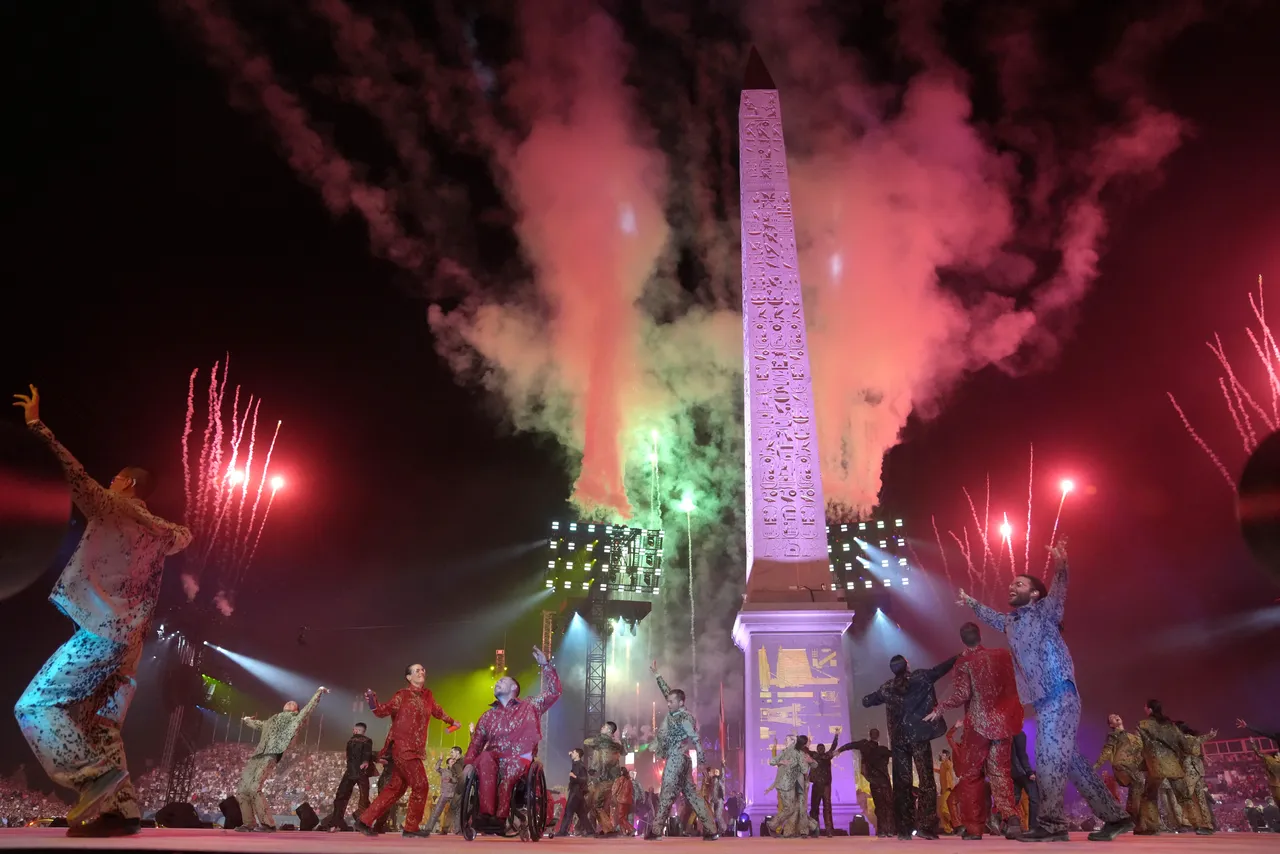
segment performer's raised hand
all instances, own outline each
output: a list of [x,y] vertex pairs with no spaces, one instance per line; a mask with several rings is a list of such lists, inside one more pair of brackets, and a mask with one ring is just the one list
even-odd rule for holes
[[29,384],[30,395],[18,394],[13,395],[16,401],[13,405],[23,409],[25,421],[29,424],[39,420],[39,395],[38,390],[33,384]]
[[533,648],[533,656],[537,664],[541,667],[545,667],[549,662],[548,656],[536,645]]
[[1055,545],[1046,547],[1056,562],[1065,562],[1067,559],[1067,539],[1063,536]]
[[652,674],[657,675],[658,671],[658,664],[657,660],[653,660],[650,666],[650,670]]
[[1236,725],[1238,729],[1249,729],[1248,725],[1244,719],[1236,719]]
[[963,588],[960,588],[958,595],[958,599],[956,604],[963,606],[971,606],[975,600],[965,592]]
[[446,732],[452,733],[457,731],[460,729],[460,725],[456,722],[446,726]]
[[317,693],[322,695],[331,693],[330,689],[324,686],[320,686],[317,691]]
[[242,720],[246,722],[256,720],[256,715],[249,715],[242,717]]
[[376,709],[377,705],[377,694],[371,689],[367,689],[363,696],[370,710]]

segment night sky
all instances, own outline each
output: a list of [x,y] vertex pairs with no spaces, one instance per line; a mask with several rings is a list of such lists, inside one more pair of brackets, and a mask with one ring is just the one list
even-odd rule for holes
[[[260,119],[231,105],[223,78],[179,25],[147,4],[7,4],[0,13],[8,154],[0,178],[7,332],[0,369],[5,394],[40,386],[43,418],[94,475],[105,481],[125,463],[148,466],[161,482],[151,507],[172,519],[183,512],[179,447],[188,374],[231,354],[232,381],[263,397],[263,416],[285,422],[274,466],[288,479],[235,615],[212,630],[253,654],[350,689],[391,689],[406,660],[421,660],[432,674],[482,669],[503,642],[520,664],[538,634],[536,610],[510,625],[464,621],[537,585],[541,553],[526,551],[553,518],[567,518],[572,475],[563,450],[550,437],[512,430],[501,404],[486,392],[460,385],[433,345],[423,293],[370,251],[364,226],[354,217],[332,218],[312,189],[299,182]],[[1250,381],[1261,375],[1243,332],[1257,276],[1279,278],[1280,112],[1273,107],[1280,76],[1270,58],[1280,9],[1244,4],[1183,30],[1149,64],[1152,98],[1191,122],[1194,133],[1153,178],[1111,193],[1099,274],[1051,365],[1015,376],[987,367],[963,382],[928,421],[916,416],[886,461],[882,507],[907,518],[928,571],[939,570],[928,518],[958,532],[968,519],[961,488],[980,494],[990,473],[994,509],[1025,520],[1028,444],[1035,443],[1039,523],[1056,505],[1055,481],[1069,475],[1080,485],[1064,516],[1075,571],[1066,620],[1089,720],[1115,709],[1136,720],[1148,696],[1200,728],[1229,729],[1238,716],[1276,727],[1279,627],[1233,633],[1251,613],[1274,606],[1277,589],[1239,544],[1229,488],[1183,430],[1164,393],[1172,390],[1206,438],[1237,471],[1244,457],[1217,390],[1217,367],[1203,342],[1217,332]],[[55,569],[0,609],[7,647],[0,703],[6,709],[70,627],[45,600]],[[932,655],[950,655],[965,611],[931,605],[932,610],[901,610],[901,623]],[[1085,4],[1064,39],[1104,39],[1115,22]],[[0,727],[0,772],[30,759],[12,718]],[[860,695],[889,675],[883,661],[858,664]],[[167,573],[165,605],[181,599],[175,571]],[[375,632],[323,631],[370,624],[401,627]],[[294,641],[301,624],[318,628],[307,647]],[[852,317],[849,336],[870,319]]]

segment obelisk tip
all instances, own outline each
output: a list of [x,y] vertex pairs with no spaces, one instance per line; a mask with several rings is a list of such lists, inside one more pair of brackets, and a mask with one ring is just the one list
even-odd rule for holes
[[750,50],[743,82],[743,90],[773,90],[777,88],[769,72],[756,48],[752,46]]

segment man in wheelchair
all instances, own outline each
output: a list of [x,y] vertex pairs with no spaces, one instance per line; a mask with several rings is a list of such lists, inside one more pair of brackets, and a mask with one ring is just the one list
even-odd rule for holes
[[479,813],[519,831],[530,816],[511,816],[511,802],[517,783],[526,779],[541,738],[541,717],[561,696],[561,684],[554,665],[542,650],[535,646],[532,654],[547,679],[547,690],[531,700],[519,699],[520,685],[513,677],[505,676],[494,685],[495,700],[478,721],[464,759],[464,780],[468,780],[474,775],[478,777]]

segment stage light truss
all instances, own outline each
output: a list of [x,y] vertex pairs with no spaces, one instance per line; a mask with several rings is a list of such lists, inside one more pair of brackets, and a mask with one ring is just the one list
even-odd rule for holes
[[904,520],[900,516],[849,523],[829,523],[827,527],[829,567],[831,590],[845,590],[847,595],[866,594],[870,591],[896,587],[909,587],[914,569],[908,555]]
[[664,537],[663,531],[597,523],[553,521],[547,543],[544,583],[547,588],[575,592],[631,593],[651,597],[658,595],[661,583]]

